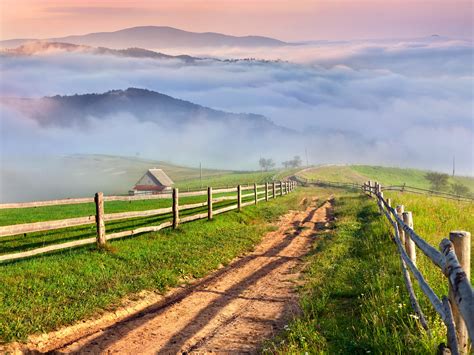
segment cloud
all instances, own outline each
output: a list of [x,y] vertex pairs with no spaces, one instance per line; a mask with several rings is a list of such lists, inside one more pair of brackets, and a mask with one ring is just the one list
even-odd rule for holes
[[[25,154],[36,152],[134,154],[139,151],[146,157],[190,164],[204,157],[215,167],[256,168],[259,156],[268,156],[280,161],[308,149],[311,163],[362,163],[396,165],[447,171],[455,154],[459,173],[474,175],[473,160],[474,129],[473,124],[473,47],[471,42],[440,38],[428,38],[409,41],[324,42],[282,48],[247,50],[236,48],[197,54],[221,57],[252,57],[285,60],[280,62],[263,62],[253,61],[221,62],[208,59],[192,65],[177,61],[129,58],[72,53],[16,58],[4,57],[0,59],[0,96],[36,96],[100,92],[131,87],[146,88],[217,109],[235,112],[247,112],[263,114],[278,124],[300,131],[299,139],[280,137],[265,137],[258,144],[219,129],[203,126],[190,127],[186,132],[162,132],[159,127],[138,122],[136,118],[125,115],[95,122],[93,130],[80,132],[27,126],[24,118],[9,117],[3,109],[1,132],[3,154],[19,151]],[[175,149],[179,141],[182,149]]]

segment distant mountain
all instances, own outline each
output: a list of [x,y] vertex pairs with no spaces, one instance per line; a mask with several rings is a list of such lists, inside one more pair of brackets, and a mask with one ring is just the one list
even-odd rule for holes
[[178,59],[189,63],[200,59],[200,58],[184,55],[173,56],[162,53],[140,48],[117,49],[113,49],[102,47],[95,48],[97,47],[60,42],[38,41],[29,41],[15,48],[0,50],[0,54],[19,56],[27,56],[65,52],[84,53],[100,55],[110,55],[122,57],[141,58],[164,59]]
[[15,110],[36,121],[42,126],[83,127],[87,126],[89,117],[97,119],[111,119],[120,114],[128,114],[132,115],[141,122],[153,122],[166,129],[176,129],[193,124],[201,125],[205,123],[212,124],[218,124],[241,131],[279,132],[289,132],[289,130],[276,125],[268,119],[261,115],[242,113],[232,113],[216,110],[149,90],[133,88],[125,90],[115,90],[100,94],[91,94],[67,96],[58,96],[39,98],[0,98],[0,102],[10,108]]
[[[100,47],[106,47],[115,49],[137,47],[150,49],[169,48],[223,47],[272,47],[286,45],[287,43],[276,39],[259,36],[244,36],[240,37],[211,32],[201,33],[190,32],[170,27],[154,26],[137,27],[129,28],[113,32],[102,32],[48,39],[48,41],[59,42]],[[31,40],[8,40],[0,42],[0,46],[7,48],[16,47]]]

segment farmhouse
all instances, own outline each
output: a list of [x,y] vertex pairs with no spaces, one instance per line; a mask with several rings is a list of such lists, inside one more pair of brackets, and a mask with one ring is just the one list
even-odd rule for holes
[[152,168],[147,171],[140,179],[136,184],[132,190],[133,194],[148,193],[157,193],[163,191],[170,190],[174,183],[166,174],[162,169]]

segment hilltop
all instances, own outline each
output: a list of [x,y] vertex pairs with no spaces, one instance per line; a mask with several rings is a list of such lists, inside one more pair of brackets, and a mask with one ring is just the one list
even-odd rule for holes
[[[275,39],[262,36],[234,36],[218,33],[211,32],[199,33],[186,31],[171,27],[161,26],[140,26],[120,30],[112,32],[101,32],[46,39],[48,41],[59,42],[100,47],[119,48],[140,47],[149,49],[164,48],[226,47],[268,47],[283,46],[288,43]],[[0,42],[0,46],[5,48],[17,46],[36,39],[12,39]]]
[[[421,188],[430,189],[430,182],[425,178],[427,171],[418,169],[402,168],[377,166],[359,165],[330,165],[305,169],[299,172],[298,175],[305,178],[325,180],[339,182],[353,182],[362,183],[368,180],[378,181],[384,185],[405,185]],[[468,187],[474,193],[474,178],[461,176],[456,176],[449,179],[449,183],[460,183]]]
[[158,124],[163,128],[178,128],[187,124],[208,122],[225,124],[230,129],[230,125],[238,126],[241,132],[261,129],[280,131],[290,131],[274,124],[274,123],[262,115],[243,113],[231,113],[210,108],[153,91],[139,88],[129,88],[125,90],[113,90],[103,93],[86,94],[63,96],[58,95],[49,97],[37,98],[1,98],[0,102],[45,126],[60,126],[64,127],[79,126],[84,126],[90,117],[105,119],[120,113],[131,114],[141,122],[152,122]]

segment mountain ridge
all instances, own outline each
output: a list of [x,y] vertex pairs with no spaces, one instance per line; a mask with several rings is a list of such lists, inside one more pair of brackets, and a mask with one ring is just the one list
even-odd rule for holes
[[94,47],[86,45],[80,45],[63,42],[52,42],[39,40],[37,41],[30,41],[14,48],[0,49],[0,54],[18,56],[30,56],[34,55],[54,52],[55,53],[60,52],[83,53],[99,55],[111,55],[119,57],[140,58],[165,59],[177,59],[189,63],[203,59],[187,55],[170,55],[163,53],[136,47],[134,47],[123,49],[112,49],[105,47]]
[[36,121],[43,126],[55,126],[70,127],[75,125],[82,126],[86,124],[89,117],[104,119],[123,113],[127,113],[132,115],[142,122],[153,122],[167,128],[176,128],[191,124],[207,122],[235,126],[244,125],[246,129],[262,129],[270,131],[290,132],[291,130],[277,125],[263,115],[248,113],[234,113],[213,109],[151,90],[131,87],[125,90],[111,90],[104,93],[96,93],[69,95],[58,95],[39,98],[18,98],[6,97],[0,98],[0,103],[15,110]]
[[[138,47],[149,49],[163,48],[216,47],[271,47],[288,45],[288,43],[269,37],[252,35],[242,36],[236,36],[213,32],[192,32],[166,26],[136,26],[115,31],[103,32],[95,32],[79,35],[72,35],[45,39],[46,41],[63,42],[100,47],[107,47],[115,49],[119,48]],[[0,41],[0,46],[9,47],[21,45],[32,39],[12,39],[8,40]]]

